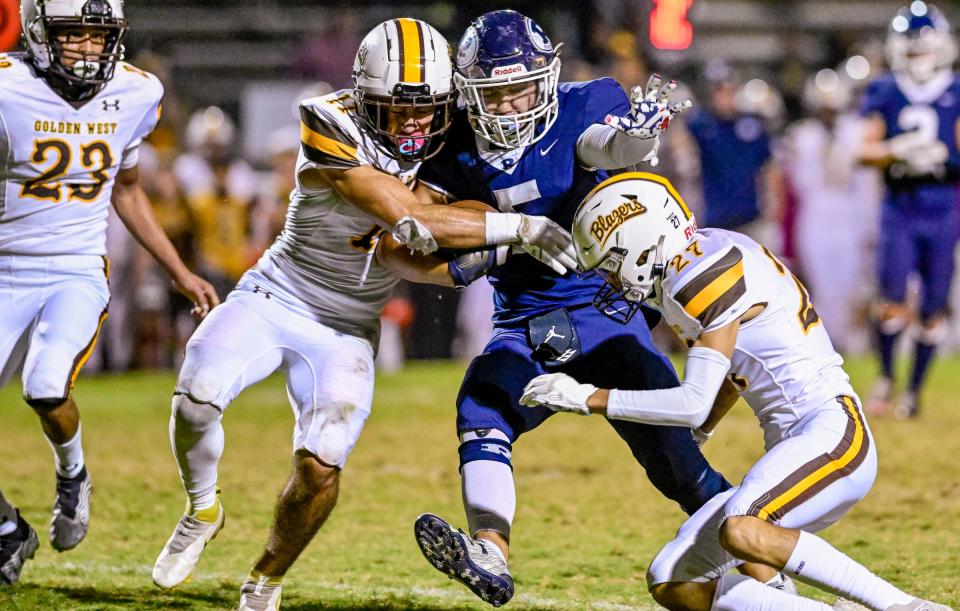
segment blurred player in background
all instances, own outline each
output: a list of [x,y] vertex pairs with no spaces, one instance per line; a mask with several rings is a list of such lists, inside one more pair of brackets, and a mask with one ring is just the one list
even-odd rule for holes
[[296,183],[281,236],[191,338],[173,397],[170,439],[188,498],[186,510],[154,565],[153,580],[159,587],[173,588],[190,578],[204,548],[223,526],[224,511],[218,496],[217,469],[224,445],[222,412],[243,389],[282,369],[295,418],[291,475],[277,503],[275,519],[264,550],[241,586],[240,610],[273,610],[279,608],[282,578],[332,511],[337,499],[340,473],[370,412],[374,384],[373,357],[378,341],[380,314],[398,279],[373,259],[378,240],[387,230],[407,248],[430,254],[440,246],[462,248],[518,244],[560,271],[575,266],[569,234],[547,218],[425,205],[416,177],[422,161],[440,150],[455,105],[448,43],[434,28],[419,20],[400,18],[381,23],[363,39],[354,61],[354,88],[301,101],[300,154],[296,166]]
[[[552,413],[547,409],[532,411],[518,405],[523,386],[532,376],[557,369],[634,388],[661,388],[678,384],[671,364],[654,346],[643,316],[622,328],[588,306],[602,281],[596,277],[551,272],[527,256],[515,254],[503,261],[496,251],[470,252],[453,258],[411,261],[401,249],[388,249],[386,241],[380,255],[407,269],[408,279],[463,287],[485,273],[495,289],[494,337],[467,370],[457,401],[460,468],[468,532],[457,531],[436,515],[425,514],[416,521],[415,534],[424,556],[436,568],[461,582],[484,600],[498,607],[511,599],[515,586],[506,560],[516,503],[511,454],[515,439],[539,426]],[[646,89],[635,87],[630,100],[613,79],[558,84],[560,62],[558,51],[537,23],[513,10],[489,12],[473,22],[459,44],[456,81],[468,107],[453,123],[445,149],[421,169],[420,179],[447,197],[495,202],[500,210],[545,215],[568,227],[581,198],[608,175],[603,169],[621,168],[655,158],[659,133],[689,102],[670,105],[668,97],[675,86],[654,75]],[[690,514],[729,484],[707,464],[688,430],[611,422],[656,487]],[[619,358],[623,368],[608,365]]]
[[797,203],[796,222],[796,254],[802,276],[817,299],[817,307],[836,349],[840,352],[866,348],[867,333],[860,313],[870,301],[869,288],[863,281],[872,268],[866,253],[871,251],[875,233],[872,221],[875,217],[881,195],[880,179],[876,170],[859,165],[858,152],[861,139],[861,120],[853,108],[851,82],[831,69],[824,69],[809,77],[804,89],[803,102],[810,116],[789,127],[784,139],[783,166]]
[[721,60],[709,62],[702,73],[709,87],[709,103],[705,106],[697,106],[683,122],[696,144],[703,194],[703,211],[705,221],[709,226],[735,230],[768,242],[769,227],[766,219],[776,215],[774,203],[764,199],[766,195],[777,190],[773,185],[778,178],[771,156],[770,138],[761,115],[742,109],[737,103],[740,80],[730,65]]
[[[688,207],[665,178],[647,173],[627,173],[607,180],[587,196],[575,219],[572,232],[583,269],[596,270],[608,282],[593,302],[603,311],[624,312],[626,321],[649,302],[689,346],[683,382],[679,387],[659,390],[611,390],[579,382],[563,372],[542,375],[527,383],[521,403],[539,411],[546,405],[556,410],[651,425],[696,427],[708,436],[740,395],[754,411],[763,430],[766,453],[747,473],[739,486],[715,496],[683,524],[676,538],[665,546],[649,566],[647,581],[654,599],[665,608],[688,611],[828,611],[832,606],[765,586],[748,577],[726,573],[746,561],[762,563],[878,611],[948,611],[947,607],[920,600],[897,589],[813,534],[837,521],[868,493],[878,473],[875,443],[848,378],[804,286],[771,252],[743,234],[717,229],[698,229]],[[621,369],[623,360],[617,359],[608,365]]]
[[[867,404],[868,411],[880,414],[886,413],[895,389],[894,355],[897,338],[917,317],[913,365],[906,390],[895,404],[894,415],[903,419],[918,415],[922,385],[938,344],[948,336],[946,311],[960,221],[957,196],[960,177],[960,151],[958,147],[958,121],[960,117],[960,81],[950,67],[956,56],[956,45],[946,19],[936,8],[919,1],[899,10],[892,21],[887,40],[887,55],[892,72],[873,81],[865,91],[860,111],[866,122],[860,161],[882,169],[887,190],[882,209],[877,262],[881,301],[876,323],[881,372]],[[921,288],[916,317],[908,306],[908,279],[915,272],[919,277]]]
[[[86,536],[89,522],[91,480],[84,463],[78,408],[71,395],[76,378],[92,350],[107,314],[109,295],[105,239],[109,204],[133,235],[168,273],[176,285],[204,314],[219,302],[212,286],[188,270],[157,223],[139,181],[138,146],[158,120],[163,89],[156,77],[121,61],[126,23],[120,0],[66,0],[59,2],[21,1],[21,20],[27,52],[0,56],[0,147],[5,157],[0,180],[0,385],[21,369],[24,400],[35,410],[54,453],[56,468],[56,496],[50,530],[51,545],[60,552],[74,548]],[[16,582],[24,561],[33,555],[38,543],[36,534],[10,503],[0,497],[0,585]]]

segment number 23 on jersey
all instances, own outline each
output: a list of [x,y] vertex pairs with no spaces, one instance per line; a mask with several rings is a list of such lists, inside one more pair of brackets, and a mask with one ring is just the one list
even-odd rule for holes
[[[91,202],[95,200],[110,177],[107,171],[113,164],[114,160],[109,144],[99,139],[85,144],[81,144],[78,151],[73,151],[66,141],[58,139],[36,139],[30,159],[41,171],[40,175],[24,181],[20,193],[21,197],[60,202],[65,195],[68,200]],[[69,170],[75,153],[90,178],[89,182],[66,184],[65,190],[62,180]]]

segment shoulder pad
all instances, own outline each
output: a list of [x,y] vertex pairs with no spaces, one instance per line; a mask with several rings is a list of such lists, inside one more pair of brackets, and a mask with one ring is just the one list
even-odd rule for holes
[[682,283],[678,283],[671,292],[671,296],[690,317],[698,320],[704,328],[708,328],[745,295],[746,291],[742,253],[736,246],[732,246],[719,258],[694,263],[684,276]]
[[[332,95],[308,99],[300,102],[301,136],[301,146],[307,159],[321,166],[335,168],[348,168],[360,165],[358,158],[358,135],[350,113],[352,106],[352,97]],[[350,98],[350,107],[344,104]]]

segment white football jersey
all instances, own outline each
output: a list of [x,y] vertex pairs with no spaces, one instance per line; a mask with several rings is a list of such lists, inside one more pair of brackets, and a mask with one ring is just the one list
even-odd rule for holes
[[703,334],[726,326],[757,304],[766,305],[761,314],[740,326],[728,377],[759,418],[768,448],[781,439],[787,429],[819,406],[842,394],[853,394],[841,357],[834,349],[804,286],[772,253],[745,235],[718,229],[701,229],[695,233],[684,252],[669,261],[662,285],[662,304],[654,304],[677,333],[690,345]]
[[288,210],[284,228],[275,242],[239,283],[242,288],[266,291],[336,330],[375,341],[378,334],[380,313],[398,279],[375,261],[375,249],[382,231],[378,219],[357,208],[331,188],[309,189],[299,181],[300,172],[312,168],[348,169],[366,164],[395,177],[409,187],[414,185],[419,163],[401,162],[390,156],[362,127],[362,120],[357,114],[352,91],[342,90],[325,96],[306,99],[300,103],[301,123],[301,142],[297,170],[298,177]]
[[159,116],[163,87],[156,77],[124,62],[118,63],[113,77],[92,99],[76,109],[53,91],[44,79],[37,77],[24,53],[0,55],[0,218],[0,254],[47,255],[74,254],[105,255],[108,207],[115,178],[121,168],[128,169],[136,165],[138,144],[155,126]]

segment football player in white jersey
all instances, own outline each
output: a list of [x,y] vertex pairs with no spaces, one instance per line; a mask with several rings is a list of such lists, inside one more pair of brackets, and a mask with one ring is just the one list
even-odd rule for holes
[[[78,409],[70,394],[80,370],[89,356],[106,316],[109,299],[105,242],[108,211],[110,204],[133,235],[164,267],[178,287],[204,313],[219,302],[212,287],[187,269],[156,221],[138,179],[138,146],[158,121],[162,86],[155,77],[121,61],[126,24],[120,0],[21,0],[21,16],[26,52],[0,55],[0,319],[0,386],[21,369],[24,399],[36,412],[55,456],[58,483],[49,538],[54,549],[65,551],[80,543],[88,529],[91,480],[84,466]],[[0,496],[0,585],[17,581],[23,563],[37,547],[37,536],[13,507]]]
[[353,73],[355,88],[301,101],[301,144],[296,179],[284,229],[274,244],[244,276],[222,306],[206,319],[190,340],[175,391],[170,429],[171,440],[188,498],[187,510],[155,563],[153,581],[166,589],[180,584],[192,574],[203,549],[222,527],[224,514],[217,492],[217,467],[224,445],[221,420],[225,407],[245,388],[279,369],[284,372],[295,417],[292,474],[278,501],[274,523],[265,548],[241,588],[240,609],[275,609],[279,607],[281,579],[323,523],[336,503],[339,475],[372,407],[373,363],[381,310],[398,279],[375,260],[376,243],[385,231],[413,250],[429,254],[439,247],[474,248],[517,245],[560,272],[576,267],[569,234],[545,217],[436,205],[415,182],[420,162],[440,149],[455,104],[449,44],[434,28],[419,20],[400,18],[381,23],[364,38],[356,56]]
[[727,609],[740,611],[830,609],[828,605],[778,590],[728,570],[747,561],[761,563],[876,610],[947,609],[902,592],[813,534],[835,522],[869,491],[876,477],[877,459],[874,440],[848,378],[804,286],[766,249],[742,234],[718,229],[698,229],[686,204],[667,180],[651,173],[625,173],[607,180],[586,196],[574,219],[574,242],[582,268],[597,271],[607,281],[594,302],[606,315],[626,321],[646,302],[690,345],[682,385],[664,390],[632,391],[599,389],[560,373],[540,375],[528,384],[521,402],[530,406],[546,405],[555,410],[660,425],[690,426],[703,440],[740,394],[756,414],[765,435],[766,453],[748,472],[740,485],[717,495],[686,521],[675,539],[661,550],[648,570],[648,584],[655,601],[670,609]]

